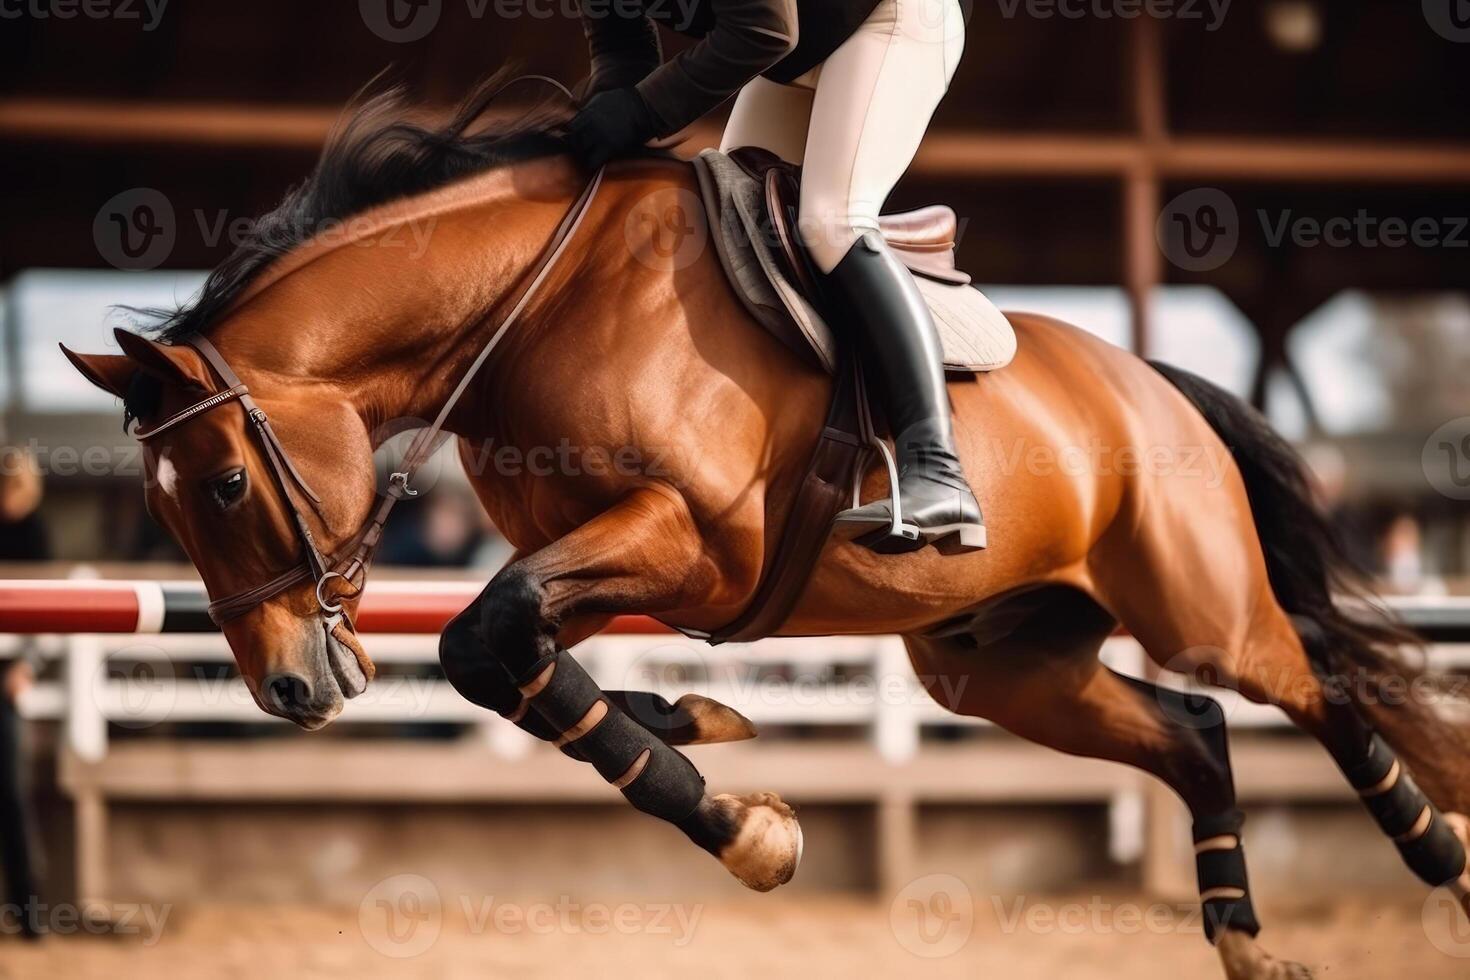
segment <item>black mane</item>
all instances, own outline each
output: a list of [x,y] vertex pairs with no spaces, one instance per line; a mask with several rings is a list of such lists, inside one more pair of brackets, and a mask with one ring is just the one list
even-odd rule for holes
[[479,84],[443,126],[433,127],[412,120],[410,103],[402,85],[357,98],[354,109],[332,133],[312,174],[289,190],[280,204],[255,222],[247,237],[209,276],[198,294],[180,307],[131,311],[151,320],[143,328],[161,342],[173,343],[204,332],[266,266],[333,224],[390,201],[431,190],[463,177],[517,161],[563,151],[565,126],[572,106],[564,96],[550,94],[511,117],[481,119],[497,95],[516,80],[504,69]]

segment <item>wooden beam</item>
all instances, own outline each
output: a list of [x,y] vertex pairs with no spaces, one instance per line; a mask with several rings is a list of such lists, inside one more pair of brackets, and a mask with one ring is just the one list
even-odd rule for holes
[[1038,134],[1018,135],[945,132],[931,132],[916,157],[913,173],[929,177],[995,177],[1116,178],[1136,170],[1143,160],[1139,142],[1131,137],[1066,134]]
[[1470,183],[1470,146],[1453,144],[1372,143],[1363,141],[1298,141],[1211,137],[1173,140],[1158,149],[1158,168],[1167,175],[1196,178],[1303,181],[1334,181],[1358,183]]
[[897,792],[880,794],[875,810],[875,844],[876,882],[881,896],[895,896],[915,878],[917,842],[917,802],[910,794]]
[[[1241,136],[1175,137],[1073,133],[1005,134],[937,130],[926,141],[915,162],[915,173],[926,177],[992,177],[1123,178],[1151,168],[1165,178],[1470,184],[1470,144],[1268,139]],[[341,110],[335,107],[271,107],[234,104],[149,103],[12,98],[0,100],[0,140],[52,140],[94,145],[172,144],[313,150],[319,147]],[[716,126],[694,126],[682,153],[718,142]]]
[[74,791],[74,851],[76,897],[79,904],[105,902],[109,899],[108,864],[108,805],[106,795],[102,788],[92,785]]
[[934,177],[1126,177],[1150,169],[1166,179],[1308,182],[1470,184],[1470,145],[1421,143],[1371,143],[1359,141],[1266,140],[1256,137],[1172,137],[1151,146],[1139,138],[1064,134],[1016,135],[942,132],[931,135],[918,155],[914,172]]
[[179,144],[193,146],[257,147],[312,150],[321,146],[340,110],[326,107],[291,108],[211,103],[149,103],[16,98],[0,100],[0,138],[19,140],[52,140],[101,145],[120,144]]
[[1155,230],[1162,201],[1161,177],[1157,163],[1157,150],[1168,142],[1165,60],[1160,26],[1155,18],[1145,17],[1136,22],[1132,33],[1133,60],[1132,96],[1138,145],[1143,157],[1124,177],[1124,232],[1125,242],[1123,278],[1130,300],[1132,350],[1142,358],[1150,355],[1151,311],[1153,298],[1164,277],[1161,251],[1156,242]]

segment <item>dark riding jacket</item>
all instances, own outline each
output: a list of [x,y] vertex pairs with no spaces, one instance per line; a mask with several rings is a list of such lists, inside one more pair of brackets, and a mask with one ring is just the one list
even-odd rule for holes
[[[796,79],[825,60],[868,18],[880,0],[582,0],[582,18],[592,60],[591,92],[634,86],[661,126],[659,135],[672,134],[710,111],[759,74],[781,83]],[[701,40],[664,64],[655,22]]]

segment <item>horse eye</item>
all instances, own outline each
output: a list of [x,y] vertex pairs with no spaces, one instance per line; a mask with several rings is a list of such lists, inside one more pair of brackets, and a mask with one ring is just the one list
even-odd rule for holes
[[243,494],[246,486],[246,478],[244,470],[238,470],[213,481],[210,485],[211,492],[216,502],[222,509],[226,509],[238,501]]

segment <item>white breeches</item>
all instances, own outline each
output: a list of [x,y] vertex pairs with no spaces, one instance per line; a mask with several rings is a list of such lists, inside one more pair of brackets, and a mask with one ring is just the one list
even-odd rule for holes
[[939,101],[946,92],[964,47],[964,20],[959,0],[882,0],[869,18],[823,63],[787,85],[759,77],[746,84],[737,97],[722,139],[721,150],[757,145],[803,167],[799,228],[811,255],[823,272],[830,272],[865,231],[875,230],[881,206],[913,159]]

